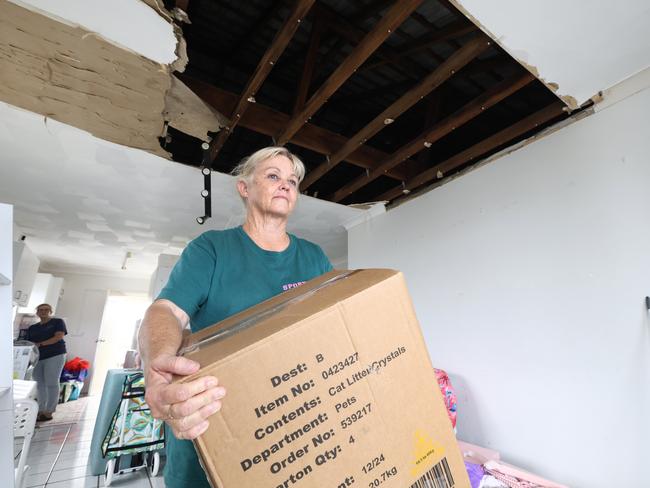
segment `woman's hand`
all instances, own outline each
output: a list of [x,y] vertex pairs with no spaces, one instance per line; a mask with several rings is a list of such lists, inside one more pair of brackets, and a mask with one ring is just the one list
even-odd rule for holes
[[221,400],[226,394],[226,389],[218,385],[218,379],[212,376],[203,377],[186,383],[172,384],[173,375],[189,375],[197,371],[200,367],[197,362],[178,356],[163,354],[150,361],[145,370],[145,398],[154,417],[165,421],[171,428],[175,436],[179,439],[195,439],[207,430],[209,423],[207,418],[221,409]]

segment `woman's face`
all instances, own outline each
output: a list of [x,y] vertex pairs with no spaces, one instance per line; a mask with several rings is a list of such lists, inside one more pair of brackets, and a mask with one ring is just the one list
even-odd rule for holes
[[273,217],[288,218],[295,206],[298,195],[298,177],[294,174],[292,162],[284,156],[279,155],[259,163],[256,168],[249,184],[239,181],[238,188],[241,195],[246,198],[248,211],[254,211]]
[[44,306],[39,306],[36,310],[37,316],[41,319],[47,319],[51,315],[52,311],[50,307],[48,306],[42,305]]

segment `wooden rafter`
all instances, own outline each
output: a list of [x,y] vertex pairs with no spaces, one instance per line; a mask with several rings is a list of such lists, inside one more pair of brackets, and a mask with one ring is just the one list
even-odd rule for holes
[[330,158],[308,173],[302,185],[305,190],[325,174],[335,167],[360,145],[364,143],[439,86],[473,59],[488,48],[491,44],[490,40],[484,37],[480,37],[469,42],[451,56],[417,85],[403,95],[347,141],[345,145],[333,154]]
[[[321,4],[317,4],[313,9],[318,11],[319,17],[325,21],[330,29],[343,38],[354,44],[358,44],[368,33],[363,29]],[[397,50],[386,44],[384,44],[375,51],[375,55],[381,59],[390,61],[389,66],[393,68],[397,74],[402,76],[407,75],[412,78],[419,80],[427,72],[421,66],[407,58],[402,58]],[[331,57],[336,49],[341,46],[337,42],[325,57]],[[370,16],[378,17],[378,14],[371,14]]]
[[[415,12],[413,16],[414,21],[418,22],[426,29],[430,29],[435,26],[425,17]],[[455,7],[451,3],[440,0],[443,5],[445,5],[453,16],[457,17],[460,16],[465,22],[465,16],[459,13]],[[451,38],[446,40],[450,46],[455,49],[459,48],[458,41],[455,39]],[[497,81],[501,81],[503,77],[500,77],[493,72],[491,68],[486,70],[486,71],[491,77]],[[437,54],[429,48],[429,52],[436,57]],[[477,85],[473,80],[469,80],[472,84]]]
[[[423,130],[431,126],[439,118],[442,106],[442,101],[445,95],[445,90],[443,86],[428,96],[425,100],[425,120],[423,126]],[[430,156],[429,151],[421,151],[415,159],[420,166],[420,168],[412,172],[409,171],[409,176],[426,170],[429,166],[427,162]]]
[[296,0],[294,7],[289,16],[260,61],[255,71],[249,80],[237,104],[231,113],[229,124],[220,131],[218,136],[210,145],[210,161],[214,160],[243,115],[251,104],[255,102],[255,94],[271,71],[275,63],[283,52],[295,33],[304,17],[311,7],[315,0]]
[[527,72],[513,79],[508,79],[492,87],[457,111],[427,130],[392,154],[371,171],[357,178],[332,194],[327,199],[338,202],[347,197],[362,187],[370,183],[402,162],[451,132],[526,85],[534,79],[533,75]]
[[333,96],[328,103],[335,104],[346,104],[350,102],[356,102],[368,100],[373,100],[388,94],[399,93],[415,85],[414,81],[409,79],[410,80],[402,81],[395,83],[390,83],[386,85],[375,88],[364,90],[362,93],[356,92],[348,94]]
[[[322,154],[331,154],[346,143],[348,138],[312,124],[308,123],[291,139],[291,143]],[[242,127],[269,136],[273,136],[279,127],[285,126],[290,119],[289,115],[277,111],[258,103],[252,105],[239,122]],[[229,113],[238,101],[239,96],[183,74],[176,75],[205,102],[220,113]],[[365,145],[360,147],[347,158],[347,162],[364,169],[371,169],[375,167],[378,161],[385,159],[389,154],[369,146]],[[398,181],[404,181],[407,177],[406,171],[401,168],[396,168],[387,172],[387,176]]]
[[252,36],[257,35],[265,25],[269,25],[281,11],[283,4],[288,2],[285,0],[274,0],[265,9],[260,12],[247,30],[236,38],[232,44],[228,46],[227,51],[222,55],[232,58],[236,58],[240,53],[243,48],[249,45]]
[[394,0],[375,0],[369,4],[363,6],[361,10],[356,14],[351,17],[351,21],[356,24],[362,23],[369,18],[375,14],[379,13],[394,2]]
[[[396,58],[401,60],[401,57],[413,54],[441,42],[460,37],[476,31],[477,27],[473,24],[466,22],[456,22],[440,30],[431,32],[421,37],[397,47],[400,57]],[[395,62],[395,59],[388,59],[387,58],[365,65],[361,71],[371,70],[384,65]]]
[[470,147],[410,179],[403,184],[392,189],[380,195],[377,199],[391,201],[433,180],[442,178],[462,166],[501,146],[563,114],[563,103],[555,102],[548,106]]
[[[412,14],[411,18],[427,29],[431,29],[433,26],[423,15],[416,11]],[[472,68],[466,67],[463,74],[466,75],[465,80],[480,91],[484,91],[484,87],[469,76],[472,72]],[[395,35],[401,38],[407,42],[415,42],[416,38],[402,29],[395,30]],[[434,50],[427,46],[426,51],[439,63],[443,62],[445,59]],[[454,40],[450,40],[449,43],[453,45],[457,49],[460,45]],[[410,59],[406,57],[400,58],[402,62],[410,61]],[[501,79],[497,77],[497,81],[501,81]],[[408,63],[412,65],[417,63]],[[391,67],[390,63],[387,67]],[[455,9],[451,12],[454,13]]]
[[424,0],[399,0],[353,50],[349,55],[306,103],[302,110],[295,114],[284,129],[276,136],[276,144],[281,145],[286,143],[328,99],[386,39]]
[[303,70],[300,81],[298,85],[297,92],[292,114],[294,114],[303,108],[308,95],[313,76],[314,68],[316,62],[322,31],[322,25],[318,18],[314,18],[310,35],[310,38],[304,62]]

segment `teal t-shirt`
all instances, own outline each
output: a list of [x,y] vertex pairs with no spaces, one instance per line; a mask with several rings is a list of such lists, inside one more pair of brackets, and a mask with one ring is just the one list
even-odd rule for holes
[[[286,250],[280,252],[268,251],[257,246],[241,227],[220,231],[208,231],[191,242],[183,252],[180,259],[173,269],[167,284],[157,298],[171,300],[188,314],[193,333],[289,289],[295,287],[332,269],[330,262],[319,246],[290,234],[290,243]],[[196,488],[209,487],[207,479],[200,465],[192,442],[174,438],[171,431],[167,429],[165,480],[167,488]]]

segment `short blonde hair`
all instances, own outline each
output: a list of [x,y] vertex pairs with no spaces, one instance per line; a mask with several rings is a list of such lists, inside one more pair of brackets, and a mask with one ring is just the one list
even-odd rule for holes
[[285,147],[271,146],[259,150],[244,159],[232,170],[231,174],[237,178],[237,181],[243,181],[249,185],[251,182],[251,178],[257,166],[262,162],[277,156],[283,156],[291,161],[293,171],[297,178],[299,183],[304,179],[305,173],[305,167],[302,161]]

